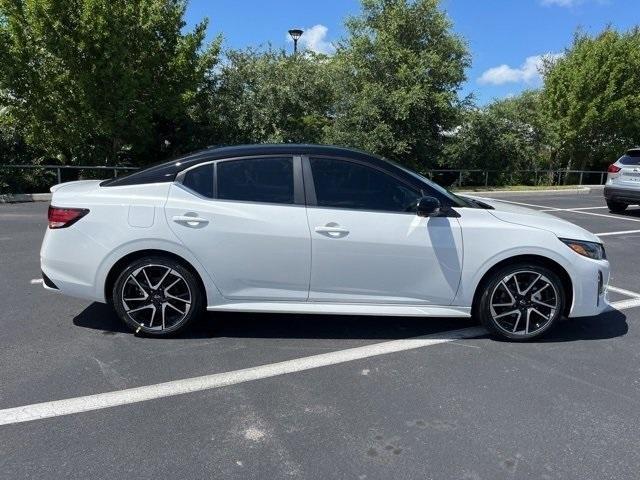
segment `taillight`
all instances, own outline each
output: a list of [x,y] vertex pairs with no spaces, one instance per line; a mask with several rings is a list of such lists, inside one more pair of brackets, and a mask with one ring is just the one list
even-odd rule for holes
[[71,208],[66,208],[49,206],[48,213],[48,228],[53,229],[66,228],[73,224],[89,213],[89,209]]
[[613,164],[609,166],[607,171],[609,172],[607,173],[618,173],[621,169],[621,168]]

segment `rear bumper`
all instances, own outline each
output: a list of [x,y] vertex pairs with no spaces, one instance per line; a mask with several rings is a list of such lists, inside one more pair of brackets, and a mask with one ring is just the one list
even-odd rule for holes
[[604,197],[608,200],[626,203],[636,204],[640,203],[640,188],[625,188],[617,187],[605,186],[604,191]]
[[78,298],[101,302],[105,299],[96,295],[95,278],[100,259],[104,257],[107,253],[105,248],[73,226],[66,228],[46,231],[40,253],[41,267],[43,278],[43,286],[47,290]]

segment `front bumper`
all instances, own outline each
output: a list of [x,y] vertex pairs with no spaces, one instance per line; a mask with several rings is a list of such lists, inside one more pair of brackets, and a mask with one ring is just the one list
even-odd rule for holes
[[623,188],[619,187],[605,186],[604,191],[604,196],[606,200],[614,201],[618,202],[634,204],[640,204],[640,188]]
[[610,275],[610,268],[608,260],[593,260],[582,257],[577,257],[571,266],[572,268],[571,276],[573,285],[573,301],[568,316],[572,318],[575,317],[585,317],[598,315],[611,309],[606,294],[607,287],[609,283]]

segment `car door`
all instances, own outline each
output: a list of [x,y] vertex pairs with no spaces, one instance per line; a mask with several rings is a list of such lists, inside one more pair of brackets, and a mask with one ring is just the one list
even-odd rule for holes
[[309,300],[320,302],[353,302],[448,305],[453,301],[460,281],[462,264],[462,239],[458,219],[448,216],[423,218],[410,211],[423,192],[386,172],[363,163],[347,159],[312,157],[305,160],[305,184],[308,194],[307,212],[312,240],[312,265]]
[[166,217],[171,229],[205,267],[223,296],[232,299],[306,301],[308,294],[310,271],[310,236],[305,209],[299,157],[273,156],[223,160],[199,166],[183,172],[171,187],[165,209]]

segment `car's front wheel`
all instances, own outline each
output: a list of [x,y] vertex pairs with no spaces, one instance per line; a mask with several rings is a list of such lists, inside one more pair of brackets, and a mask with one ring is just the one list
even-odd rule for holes
[[133,261],[121,272],[114,285],[112,293],[112,303],[118,315],[131,330],[151,336],[167,336],[182,330],[201,313],[203,301],[200,285],[192,272],[179,263],[163,257],[150,256]]
[[483,289],[474,311],[485,326],[492,332],[506,338],[517,341],[528,340],[540,336],[549,330],[562,314],[565,302],[565,294],[562,282],[556,273],[540,265],[523,263],[500,269],[489,276],[480,288]]
[[613,201],[608,200],[607,203],[608,208],[610,212],[615,213],[621,213],[625,211],[627,209],[628,205],[624,203]]

